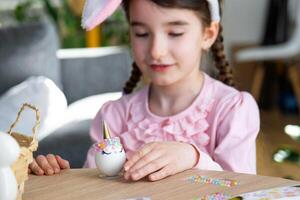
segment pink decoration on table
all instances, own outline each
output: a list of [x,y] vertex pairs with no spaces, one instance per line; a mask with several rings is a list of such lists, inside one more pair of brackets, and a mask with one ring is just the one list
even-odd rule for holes
[[220,192],[212,194],[205,195],[199,198],[195,198],[192,200],[227,200],[231,198],[231,196],[227,194],[219,193]]
[[263,190],[258,191],[242,194],[244,195],[241,195],[237,198],[241,198],[244,200],[276,200],[274,199],[281,200],[289,200],[289,199],[293,200],[300,199],[300,185],[296,186],[279,187],[265,190]]
[[211,178],[206,176],[196,175],[197,176],[192,176],[188,178],[188,181],[195,183],[207,184],[211,184],[223,187],[233,187],[238,185],[239,184],[238,181],[234,180],[224,179]]

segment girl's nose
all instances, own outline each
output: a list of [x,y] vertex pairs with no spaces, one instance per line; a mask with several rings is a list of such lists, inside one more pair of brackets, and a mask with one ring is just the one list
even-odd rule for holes
[[151,42],[150,51],[151,56],[153,60],[158,60],[166,55],[168,51],[167,45],[166,41],[162,38],[158,37],[160,36],[154,36]]

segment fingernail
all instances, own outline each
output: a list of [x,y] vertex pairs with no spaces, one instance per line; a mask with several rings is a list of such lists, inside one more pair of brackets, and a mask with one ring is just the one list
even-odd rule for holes
[[125,173],[124,177],[125,177],[126,180],[129,180],[130,178],[130,173]]
[[51,169],[47,169],[47,174],[53,174],[53,170]]
[[127,171],[128,171],[129,167],[128,166],[124,166],[124,170]]
[[38,174],[40,175],[44,174],[44,171],[42,170],[38,170]]
[[133,173],[131,177],[133,177],[131,178],[135,180],[138,179],[138,174],[137,173]]
[[150,175],[149,178],[151,181],[155,180],[155,176],[154,175]]

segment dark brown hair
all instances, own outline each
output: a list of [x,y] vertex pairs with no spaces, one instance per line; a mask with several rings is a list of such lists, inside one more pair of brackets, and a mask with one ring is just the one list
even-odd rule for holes
[[[224,48],[222,31],[223,31],[222,25],[220,24],[219,34],[215,42],[211,47],[212,55],[215,61],[215,65],[219,72],[218,79],[224,83],[230,86],[234,86],[233,75],[231,67],[230,67],[225,55]],[[211,15],[209,9],[209,5],[207,0],[149,0],[160,6],[170,8],[180,8],[192,10],[197,12],[205,27],[211,25]],[[131,76],[125,85],[123,92],[127,94],[131,93],[136,86],[139,81],[142,74],[141,73],[136,63],[133,63],[133,67],[132,71]],[[129,6],[130,0],[124,0],[123,5],[127,17],[129,20]],[[220,10],[221,12],[221,7]]]

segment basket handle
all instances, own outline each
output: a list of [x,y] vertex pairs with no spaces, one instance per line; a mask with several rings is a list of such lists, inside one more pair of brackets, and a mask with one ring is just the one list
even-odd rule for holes
[[12,133],[12,129],[15,128],[16,124],[18,123],[22,112],[23,112],[26,107],[31,109],[35,111],[36,115],[36,122],[34,127],[32,128],[33,138],[36,139],[36,136],[37,130],[40,124],[40,113],[38,109],[34,106],[30,104],[26,103],[24,103],[19,111],[17,115],[17,117],[15,121],[10,127],[8,133],[9,134],[11,135]]

